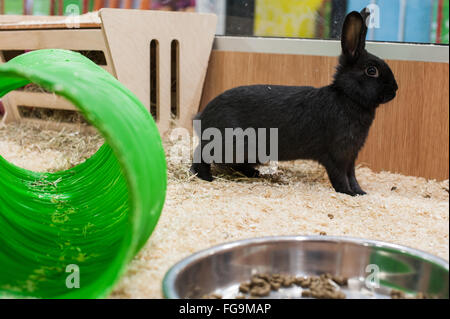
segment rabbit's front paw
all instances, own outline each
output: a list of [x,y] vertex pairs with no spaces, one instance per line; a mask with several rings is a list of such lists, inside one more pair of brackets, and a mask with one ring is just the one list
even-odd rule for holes
[[367,193],[363,190],[361,188],[355,178],[353,177],[354,178],[350,178],[350,187],[353,192],[357,195],[366,195]]
[[367,193],[361,189],[357,190],[355,190],[353,191],[357,194],[355,195],[367,195]]

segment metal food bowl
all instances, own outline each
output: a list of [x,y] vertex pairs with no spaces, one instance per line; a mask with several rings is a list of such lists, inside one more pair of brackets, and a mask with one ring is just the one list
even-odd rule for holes
[[[369,240],[344,237],[314,236],[289,236],[287,237],[270,237],[251,239],[228,243],[201,251],[179,262],[168,271],[163,281],[163,292],[166,298],[201,298],[206,295],[218,294],[223,298],[233,299],[240,295],[238,286],[245,281],[249,281],[252,275],[264,273],[303,276],[321,275],[327,273],[348,278],[348,285],[341,288],[347,299],[390,298],[392,290],[398,290],[412,296],[423,293],[434,298],[449,298],[449,264],[444,260],[424,252],[398,245]],[[267,298],[302,298],[302,289],[299,285],[288,288],[281,288],[277,291],[272,291]]]

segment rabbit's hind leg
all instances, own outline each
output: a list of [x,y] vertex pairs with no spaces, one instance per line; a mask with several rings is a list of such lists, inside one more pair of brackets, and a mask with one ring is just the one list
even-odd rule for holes
[[192,165],[190,169],[190,172],[195,175],[199,178],[209,182],[213,182],[213,177],[211,171],[211,163],[206,163],[202,157],[202,149],[203,151],[202,145],[200,145],[195,149],[194,154],[194,156]]
[[260,177],[260,175],[259,171],[255,168],[256,164],[248,164],[244,163],[242,164],[234,164],[230,165],[232,169],[240,173],[241,173],[247,177],[251,178],[255,178]]
[[191,174],[196,174],[198,178],[202,179],[209,182],[213,181],[213,179],[211,171],[211,164],[203,163],[193,163],[190,169]]
[[355,171],[355,166],[354,162],[352,162],[349,168],[347,173],[349,182],[351,188],[356,194],[361,195],[366,195],[367,193],[363,190],[361,188],[356,178]]

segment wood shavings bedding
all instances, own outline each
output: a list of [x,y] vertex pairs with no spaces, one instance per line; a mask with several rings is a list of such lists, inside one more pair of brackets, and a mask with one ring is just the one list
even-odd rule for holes
[[63,128],[61,131],[41,130],[38,126],[30,124],[15,124],[6,126],[0,123],[0,155],[10,162],[18,166],[31,170],[40,172],[44,171],[53,172],[68,169],[82,162],[94,154],[103,143],[103,138],[97,134],[85,132],[80,132]]
[[[420,249],[445,259],[449,260],[449,181],[440,182],[385,172],[375,173],[366,167],[357,167],[357,175],[362,187],[369,193],[365,196],[352,197],[334,192],[322,167],[316,163],[308,161],[299,161],[280,164],[278,173],[258,179],[250,179],[237,176],[220,175],[216,181],[208,183],[189,175],[189,159],[184,157],[182,163],[168,162],[168,186],[166,203],[157,227],[146,245],[131,263],[129,269],[112,294],[111,298],[162,298],[161,284],[164,274],[173,264],[195,252],[225,242],[254,237],[277,235],[315,235],[350,236],[385,241]],[[78,135],[73,139],[73,132],[41,133],[54,141],[50,143],[44,139],[31,139],[30,128],[10,125],[0,129],[0,154],[10,161],[26,168],[36,170],[49,170],[62,169],[69,165],[74,165],[88,157],[100,146],[101,140],[98,136]],[[68,164],[61,165],[60,154],[71,159]],[[168,153],[172,144],[164,142]]]

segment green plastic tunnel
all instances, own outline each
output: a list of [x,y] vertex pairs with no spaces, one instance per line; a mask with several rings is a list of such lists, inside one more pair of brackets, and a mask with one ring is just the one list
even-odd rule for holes
[[0,156],[0,297],[73,298],[100,298],[107,297],[131,260],[145,243],[157,224],[164,202],[167,182],[165,158],[161,139],[156,126],[150,114],[136,97],[111,75],[88,59],[77,53],[63,50],[40,50],[21,55],[0,66],[0,98],[12,90],[34,83],[71,101],[91,124],[95,126],[105,139],[105,144],[90,158],[83,163],[69,170],[55,173],[39,173],[26,170],[13,165]]

